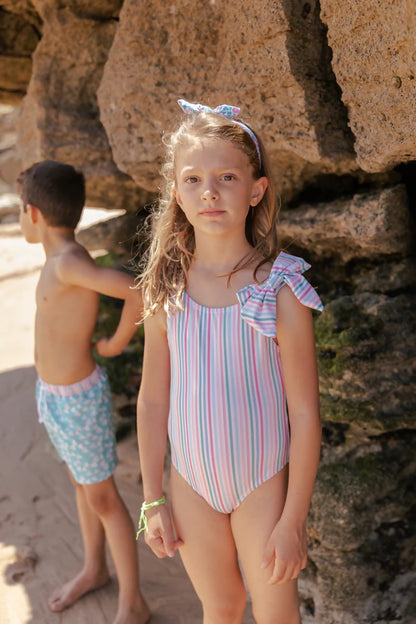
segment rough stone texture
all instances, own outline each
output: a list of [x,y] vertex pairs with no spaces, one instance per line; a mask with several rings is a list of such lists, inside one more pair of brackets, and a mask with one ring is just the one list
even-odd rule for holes
[[97,224],[82,230],[77,235],[77,240],[89,250],[93,251],[102,249],[115,251],[121,254],[128,254],[130,258],[137,253],[138,237],[138,232],[143,224],[143,211],[140,215],[130,214],[123,215]]
[[414,452],[416,434],[414,430],[416,403],[414,384],[416,376],[416,321],[414,311],[416,296],[363,294],[341,297],[328,303],[324,314],[317,319],[316,331],[321,390],[321,408],[324,426],[322,459],[311,509],[309,535],[311,564],[300,586],[302,594],[309,605],[313,605],[314,621],[336,624],[357,624],[363,622],[413,622],[415,614],[413,595],[416,588],[414,478],[416,467]]
[[290,196],[296,183],[314,178],[318,171],[343,172],[353,170],[355,166],[345,115],[331,69],[317,2],[308,3],[306,10],[304,2],[242,1],[237,12],[234,5],[221,1],[213,3],[195,3],[190,0],[181,0],[168,7],[157,0],[142,3],[137,0],[125,0],[120,16],[120,24],[113,43],[98,94],[101,116],[112,146],[115,160],[120,169],[131,175],[139,185],[154,191],[157,186],[161,148],[160,134],[180,116],[176,100],[180,97],[213,105],[223,102],[240,104],[243,118],[253,122],[264,138],[273,162],[279,189]]
[[0,6],[4,8],[8,12],[14,13],[23,17],[29,22],[39,24],[40,22],[40,17],[36,9],[33,4],[32,0],[0,0]]
[[[315,597],[315,622],[330,621],[334,624],[409,622],[414,621],[414,591],[416,576],[413,560],[415,512],[410,499],[413,489],[408,467],[414,468],[414,455],[411,448],[415,441],[415,433],[408,431],[384,436],[353,452],[335,464],[321,464],[310,519],[314,529],[309,535],[311,545],[310,554],[316,581],[311,592]],[[401,506],[391,503],[398,500],[404,501]],[[335,518],[333,512],[334,507],[338,510]],[[333,519],[328,523],[328,516]]]
[[16,147],[16,111],[12,106],[0,104],[0,192],[7,192],[15,190],[15,181],[18,174],[21,169],[21,162]]
[[[175,101],[181,96],[213,105],[223,102],[241,104],[243,117],[261,132],[270,153],[278,189],[284,194],[280,235],[287,250],[311,260],[310,281],[317,286],[325,305],[324,314],[315,316],[323,424],[322,460],[309,521],[310,562],[300,581],[303,618],[309,624],[414,624],[416,618],[415,460],[416,296],[415,219],[416,189],[415,134],[413,65],[415,60],[414,18],[410,0],[388,2],[361,0],[306,2],[283,0],[242,0],[237,7],[222,0],[202,3],[125,0],[117,22],[121,1],[29,0],[0,0],[0,7],[10,21],[22,19],[43,34],[33,58],[32,75],[20,117],[19,142],[25,164],[44,157],[69,160],[86,173],[89,203],[125,208],[130,214],[81,234],[88,248],[109,247],[125,253],[144,213],[134,213],[151,199],[159,183],[161,136],[182,115]],[[11,54],[21,55],[15,26],[7,40]],[[20,90],[6,62],[10,89]],[[131,365],[139,376],[139,354],[134,354]],[[5,132],[3,146],[10,140]]]
[[332,64],[337,81],[342,91],[342,99],[347,108],[351,129],[355,137],[355,148],[359,165],[365,170],[373,173],[416,158],[416,119],[415,112],[416,90],[416,40],[414,35],[416,27],[416,12],[413,0],[406,0],[390,2],[378,1],[347,0],[341,3],[337,0],[321,0],[321,17],[328,27],[328,40],[333,52]]
[[61,3],[61,8],[56,8],[56,2],[35,0],[34,4],[43,20],[43,36],[33,56],[33,71],[27,94],[22,104],[19,125],[19,147],[24,167],[46,157],[74,164],[83,171],[87,179],[88,203],[115,208],[127,206],[148,200],[148,196],[141,191],[128,176],[119,172],[113,161],[106,134],[99,120],[96,94],[104,63],[116,29],[117,21],[113,19],[114,10],[119,3],[69,3]]
[[286,211],[282,214],[279,232],[283,245],[291,244],[313,250],[313,254],[321,258],[334,256],[345,262],[355,258],[370,258],[394,254],[406,254],[409,249],[411,237],[406,188],[401,185],[366,194],[357,194],[350,200],[340,200],[325,204],[310,206],[301,206],[294,210]]
[[416,271],[416,260],[413,256],[403,258],[395,258],[389,261],[387,258],[384,262],[376,262],[376,266],[371,266],[371,264],[360,261],[354,272],[350,275],[349,284],[351,290],[358,293],[362,292],[383,293],[390,295],[399,294],[405,294],[414,291]]
[[404,429],[413,425],[416,406],[416,397],[413,384],[416,377],[416,318],[414,314],[415,296],[374,294],[368,292],[338,298],[328,303],[324,314],[317,319],[315,324],[319,359],[322,400],[322,412],[324,420],[331,420],[362,428],[366,435],[378,435],[386,431]]
[[[25,94],[32,70],[31,55],[38,43],[40,36],[40,19],[36,15],[35,11],[25,10],[23,6],[2,0],[0,6],[0,102],[7,104],[18,105]],[[12,12],[20,9],[20,13]]]

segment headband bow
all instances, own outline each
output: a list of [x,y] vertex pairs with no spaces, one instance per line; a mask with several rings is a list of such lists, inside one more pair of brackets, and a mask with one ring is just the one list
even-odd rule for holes
[[180,98],[178,104],[186,114],[196,113],[200,112],[216,114],[224,117],[241,127],[250,137],[255,145],[259,161],[260,168],[262,163],[260,148],[258,140],[254,132],[247,125],[233,118],[240,114],[240,108],[235,106],[224,104],[220,105],[213,109],[208,106],[198,103],[192,103]]

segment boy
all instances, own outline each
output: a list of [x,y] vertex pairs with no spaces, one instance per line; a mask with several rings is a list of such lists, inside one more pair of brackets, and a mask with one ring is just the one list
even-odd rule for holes
[[94,361],[91,341],[97,318],[100,293],[125,300],[118,326],[112,338],[98,340],[94,347],[101,356],[110,357],[120,354],[135,333],[142,306],[141,294],[132,288],[133,280],[121,272],[96,266],[86,249],[75,241],[74,230],[80,218],[85,200],[85,185],[83,175],[67,164],[47,160],[35,164],[19,175],[18,182],[22,203],[20,226],[28,243],[42,243],[47,257],[36,289],[35,363],[38,374],[36,396],[40,422],[44,423],[53,443],[68,466],[76,492],[76,499],[84,547],[84,567],[77,576],[54,592],[47,603],[53,612],[63,611],[86,593],[102,586],[110,579],[105,559],[105,538],[107,538],[114,561],[119,584],[118,612],[113,624],[145,624],[151,615],[139,589],[137,551],[131,518],[117,490],[112,476],[117,463],[110,391],[106,374]]

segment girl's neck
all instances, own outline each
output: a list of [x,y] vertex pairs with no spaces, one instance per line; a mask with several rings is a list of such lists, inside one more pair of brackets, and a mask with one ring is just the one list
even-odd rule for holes
[[210,237],[202,237],[196,237],[194,257],[192,263],[194,267],[216,275],[225,274],[229,273],[243,259],[253,252],[253,248],[248,242],[246,238],[236,237],[228,237],[224,239],[221,237],[216,238]]

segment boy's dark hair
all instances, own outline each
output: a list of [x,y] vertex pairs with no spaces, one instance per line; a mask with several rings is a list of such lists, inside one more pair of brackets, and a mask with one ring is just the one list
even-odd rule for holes
[[23,210],[25,211],[27,203],[35,206],[42,214],[49,226],[56,227],[66,227],[74,229],[78,223],[85,203],[85,182],[83,174],[77,171],[70,165],[50,160],[44,160],[33,165],[18,175],[17,181],[19,192],[23,202]]

